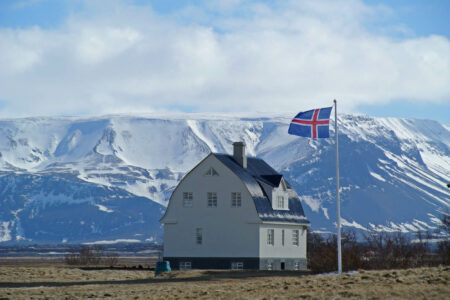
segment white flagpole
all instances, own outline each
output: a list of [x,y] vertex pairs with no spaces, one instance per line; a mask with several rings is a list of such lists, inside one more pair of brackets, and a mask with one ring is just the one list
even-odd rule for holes
[[339,179],[339,164],[338,143],[338,139],[337,116],[337,102],[338,101],[334,100],[335,110],[335,145],[336,167],[336,190],[337,212],[337,233],[338,255],[338,274],[342,274],[342,259],[341,238],[341,220],[340,210]]

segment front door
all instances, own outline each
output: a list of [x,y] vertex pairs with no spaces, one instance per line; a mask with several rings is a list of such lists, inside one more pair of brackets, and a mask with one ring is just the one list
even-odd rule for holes
[[281,262],[280,268],[281,270],[285,270],[285,262]]

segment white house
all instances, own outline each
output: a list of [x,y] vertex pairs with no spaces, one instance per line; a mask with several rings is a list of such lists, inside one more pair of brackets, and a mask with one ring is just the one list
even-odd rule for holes
[[234,151],[233,156],[224,154],[211,153],[189,172],[185,175],[172,194],[165,214],[161,220],[164,225],[164,260],[168,260],[174,269],[202,268],[217,269],[230,269],[299,270],[306,269],[306,230],[309,223],[304,214],[300,199],[294,190],[285,179],[262,159],[245,156],[245,144],[241,142],[233,143]]

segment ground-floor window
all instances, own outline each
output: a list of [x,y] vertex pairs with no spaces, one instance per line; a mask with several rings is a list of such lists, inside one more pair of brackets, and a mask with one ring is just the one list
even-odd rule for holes
[[267,270],[273,270],[273,266],[272,262],[268,262],[267,265]]
[[267,244],[270,245],[274,245],[274,229],[267,229]]
[[292,245],[299,246],[299,230],[292,230]]
[[299,262],[295,262],[294,265],[294,270],[299,270],[300,268],[300,263]]
[[243,262],[232,262],[231,265],[231,269],[236,270],[242,270],[243,268]]
[[190,261],[185,262],[187,261],[183,262],[180,262],[179,265],[179,269],[182,270],[191,270],[192,266]]

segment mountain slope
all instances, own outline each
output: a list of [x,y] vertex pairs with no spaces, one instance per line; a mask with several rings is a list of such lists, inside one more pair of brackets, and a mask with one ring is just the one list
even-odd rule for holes
[[[335,209],[335,176],[334,139],[313,140],[287,135],[290,116],[258,116],[254,118],[233,117],[225,115],[207,116],[195,114],[163,116],[113,116],[94,118],[36,118],[0,120],[0,242],[28,241],[33,242],[83,242],[124,239],[139,241],[152,240],[161,241],[161,229],[159,221],[172,191],[183,175],[211,151],[231,153],[233,141],[246,141],[247,154],[259,156],[285,175],[303,200],[305,211],[315,231],[334,231]],[[449,190],[445,186],[450,179],[450,130],[435,121],[375,118],[358,115],[341,115],[339,121],[342,215],[345,225],[363,230],[398,231],[408,232],[436,228],[441,213],[447,212],[450,204]]]

